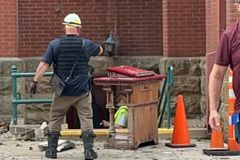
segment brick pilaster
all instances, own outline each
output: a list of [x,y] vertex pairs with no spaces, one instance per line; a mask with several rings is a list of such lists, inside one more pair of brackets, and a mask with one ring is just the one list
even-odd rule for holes
[[17,56],[18,45],[17,36],[18,38],[17,29],[17,1],[15,0],[1,0],[0,3],[1,3],[0,10],[0,19],[1,23],[0,38],[0,56],[3,57],[12,57]]

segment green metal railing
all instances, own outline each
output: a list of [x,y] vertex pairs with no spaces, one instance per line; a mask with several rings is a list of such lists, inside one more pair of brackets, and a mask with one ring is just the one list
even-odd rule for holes
[[167,77],[167,82],[168,80],[167,85],[167,94],[166,92],[167,96],[167,115],[168,113],[167,117],[168,121],[167,119],[168,125],[167,123],[167,128],[170,128],[171,124],[171,96],[173,84],[173,66],[169,66],[168,68]]
[[[21,94],[17,92],[17,79],[23,77],[34,77],[35,73],[25,73],[18,71],[15,65],[13,65],[12,68],[11,72],[12,80],[12,106],[13,124],[16,125],[17,125],[17,108],[18,104],[25,104],[42,103],[52,103],[52,99],[43,99],[45,98],[39,99],[21,99]],[[47,72],[43,75],[46,76],[50,76],[54,73],[52,72]]]
[[173,83],[174,76],[173,71],[174,70],[173,66],[168,66],[165,79],[164,78],[164,82],[160,89],[160,94],[158,106],[158,127],[161,127],[161,125],[163,121],[163,117],[166,109],[167,109],[167,128],[170,128],[171,126],[171,98]]

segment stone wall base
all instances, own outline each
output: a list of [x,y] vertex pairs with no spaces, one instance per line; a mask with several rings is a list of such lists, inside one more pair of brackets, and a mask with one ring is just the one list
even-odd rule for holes
[[[125,65],[129,65],[144,69],[155,71],[157,73],[166,74],[167,67],[171,64],[174,68],[174,79],[172,91],[171,105],[172,115],[173,118],[175,114],[176,100],[178,95],[182,94],[184,98],[185,106],[188,119],[197,119],[199,120],[190,124],[196,123],[196,126],[201,127],[205,125],[205,93],[206,88],[205,81],[205,57],[196,57],[192,58],[186,57],[176,58],[172,58],[157,56],[137,56],[133,57],[129,56],[116,56],[114,57],[95,57],[91,59],[90,63],[94,68],[94,76],[106,75],[106,68],[112,66]],[[0,83],[2,83],[0,89],[0,101],[2,105],[0,108],[0,121],[10,122],[11,112],[11,74],[11,66],[16,65],[18,70],[22,72],[35,72],[38,64],[41,58],[10,58],[9,59],[3,58],[0,59]],[[19,117],[24,117],[26,124],[40,124],[44,121],[49,121],[48,114],[51,104],[33,104],[29,105],[23,105],[19,106]],[[40,81],[38,90],[35,98],[52,98],[52,91],[48,83],[50,78],[49,77],[45,77]],[[22,98],[30,98],[28,91],[32,78],[21,78],[18,82],[18,91],[21,95]]]

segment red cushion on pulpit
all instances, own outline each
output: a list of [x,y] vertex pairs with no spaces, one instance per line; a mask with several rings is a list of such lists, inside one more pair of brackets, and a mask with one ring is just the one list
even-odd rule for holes
[[102,77],[94,78],[94,81],[96,85],[129,85],[135,83],[146,81],[152,81],[159,80],[161,81],[164,77],[165,79],[165,75],[162,75],[156,74],[152,76],[142,77],[124,77],[126,78],[120,77]]
[[110,77],[119,77],[123,76],[134,77],[142,77],[151,76],[155,75],[155,72],[153,71],[149,71],[134,67],[125,65],[120,65],[122,66],[116,66],[107,68],[107,70],[109,74]]

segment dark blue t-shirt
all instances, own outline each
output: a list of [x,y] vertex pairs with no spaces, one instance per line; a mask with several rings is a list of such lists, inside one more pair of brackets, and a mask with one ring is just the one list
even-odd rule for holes
[[[43,57],[42,61],[48,63],[49,65],[56,64],[56,61],[59,53],[60,43],[60,38],[57,38],[55,39],[49,43],[48,47]],[[88,62],[90,58],[92,56],[97,56],[100,51],[100,48],[98,44],[88,39],[83,39],[84,51],[86,57],[87,57]],[[78,91],[74,90],[73,90],[70,88],[66,87],[64,90],[63,95],[66,96],[77,96],[79,95]]]

